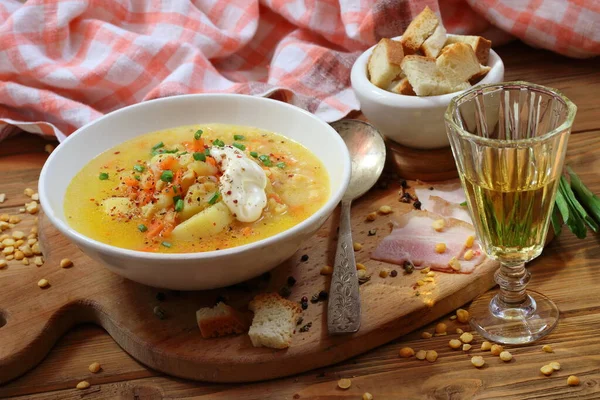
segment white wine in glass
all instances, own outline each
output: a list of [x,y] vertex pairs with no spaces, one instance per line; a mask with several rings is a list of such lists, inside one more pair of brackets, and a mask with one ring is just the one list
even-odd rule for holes
[[509,82],[478,86],[453,99],[445,115],[447,131],[474,225],[485,252],[490,258],[500,261],[501,265],[494,276],[500,288],[476,299],[470,307],[471,325],[484,337],[493,341],[510,344],[531,342],[548,334],[557,325],[559,313],[555,304],[542,294],[525,290],[530,275],[524,264],[540,255],[544,246],[559,180],[562,171],[567,144],[576,109],[572,102],[555,90],[525,82]]

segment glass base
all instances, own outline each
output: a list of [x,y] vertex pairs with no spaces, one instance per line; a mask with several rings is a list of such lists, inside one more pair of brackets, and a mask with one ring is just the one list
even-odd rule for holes
[[470,319],[470,324],[481,336],[490,341],[505,344],[523,344],[532,342],[545,336],[551,332],[558,323],[559,311],[556,305],[543,294],[527,290],[528,300],[518,308],[512,308],[502,303],[497,296],[498,290],[486,293],[474,300],[469,309]]

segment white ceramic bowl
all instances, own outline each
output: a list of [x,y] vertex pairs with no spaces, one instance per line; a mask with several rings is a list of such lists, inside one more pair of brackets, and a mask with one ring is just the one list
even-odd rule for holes
[[[370,122],[386,137],[407,147],[425,149],[430,149],[444,147],[449,145],[444,123],[444,114],[452,98],[465,91],[456,92],[444,95],[422,97],[397,94],[381,89],[370,82],[367,73],[367,66],[368,60],[375,46],[362,53],[353,65],[351,73],[351,81],[352,87],[360,103],[361,110]],[[488,65],[492,68],[479,84],[495,83],[502,82],[504,78],[504,64],[496,52],[490,50]],[[392,39],[400,40],[401,36]]]
[[[304,241],[314,234],[336,207],[347,187],[351,171],[350,157],[344,142],[333,128],[310,113],[289,104],[265,98],[231,94],[198,94],[170,97],[144,102],[115,111],[81,128],[58,146],[45,163],[40,176],[39,191],[42,208],[54,226],[90,257],[105,264],[111,271],[137,282],[152,286],[178,290],[199,290],[223,287],[243,281],[266,272],[293,255]],[[179,126],[205,123],[223,123],[256,127],[281,134],[300,143],[312,151],[324,164],[329,174],[331,194],[324,206],[303,222],[277,235],[249,244],[229,249],[200,253],[170,254],[156,254],[114,247],[89,238],[70,227],[64,218],[63,201],[67,187],[74,175],[94,157],[120,143],[145,133]]]

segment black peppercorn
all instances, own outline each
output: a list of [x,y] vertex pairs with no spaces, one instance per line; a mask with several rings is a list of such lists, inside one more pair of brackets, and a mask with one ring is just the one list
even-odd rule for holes
[[408,188],[408,185],[406,180],[402,179],[400,182],[401,187],[405,189]]
[[397,270],[392,270],[390,274],[391,276],[392,277],[396,277],[398,274]]
[[305,310],[308,308],[308,303],[306,302],[302,302],[301,305],[302,309]]
[[309,256],[305,254],[301,256],[301,261],[304,262],[308,261],[309,257]]
[[310,300],[313,304],[318,302],[319,300],[319,294],[316,294],[312,296]]
[[301,302],[308,302],[308,300],[307,296],[304,296],[301,298]]
[[368,236],[375,236],[377,232],[377,229],[372,229],[368,231]]
[[287,283],[290,287],[295,285],[296,284],[296,280],[293,276],[289,276],[287,279]]
[[422,209],[421,208],[422,203],[418,200],[416,200],[413,204],[414,208],[418,210]]
[[328,296],[328,295],[327,291],[323,290],[319,292],[318,297],[321,301],[327,300]]
[[412,262],[407,260],[407,261],[404,262],[403,267],[405,271],[405,273],[410,274],[414,271],[414,266]]

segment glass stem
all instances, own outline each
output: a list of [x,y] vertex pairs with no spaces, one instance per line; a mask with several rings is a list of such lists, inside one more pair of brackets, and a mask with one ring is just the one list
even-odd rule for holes
[[509,263],[501,263],[500,267],[495,274],[495,282],[499,285],[500,289],[497,297],[499,302],[498,306],[505,308],[518,308],[528,301],[528,297],[526,291],[526,287],[530,279],[530,274],[525,267],[524,263],[511,264]]

